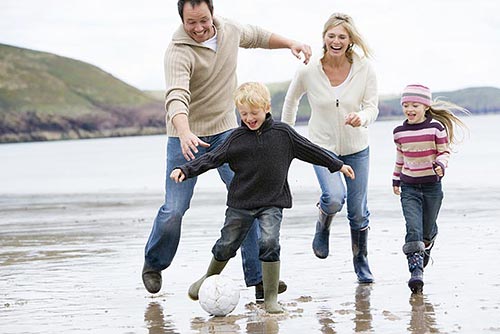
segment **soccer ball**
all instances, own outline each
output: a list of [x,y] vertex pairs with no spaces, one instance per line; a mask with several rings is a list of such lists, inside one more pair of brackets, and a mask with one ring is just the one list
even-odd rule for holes
[[225,316],[234,310],[239,301],[240,294],[239,289],[234,281],[227,276],[219,275],[212,275],[205,279],[200,288],[199,293],[199,302],[202,308],[208,313],[215,316]]

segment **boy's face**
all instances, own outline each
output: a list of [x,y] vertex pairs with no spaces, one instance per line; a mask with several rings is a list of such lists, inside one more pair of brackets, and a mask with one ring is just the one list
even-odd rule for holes
[[254,131],[259,129],[264,122],[266,117],[266,115],[269,111],[269,109],[265,110],[261,108],[257,108],[247,105],[238,105],[238,110],[242,121],[247,125],[249,129]]

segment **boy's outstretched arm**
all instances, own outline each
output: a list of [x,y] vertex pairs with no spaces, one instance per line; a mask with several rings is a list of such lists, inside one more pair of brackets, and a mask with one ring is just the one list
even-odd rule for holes
[[185,176],[181,169],[179,169],[177,168],[172,171],[170,175],[170,178],[177,183],[182,182],[184,179],[185,181]]

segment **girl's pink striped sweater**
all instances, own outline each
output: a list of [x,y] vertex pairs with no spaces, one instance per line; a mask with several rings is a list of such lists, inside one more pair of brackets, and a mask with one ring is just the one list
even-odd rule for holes
[[401,125],[395,128],[393,132],[394,139],[397,149],[396,162],[392,180],[393,186],[399,186],[401,182],[408,183],[417,184],[438,182],[441,178],[434,171],[436,164],[441,166],[444,172],[447,166],[450,155],[448,135],[443,125],[438,121],[427,115],[425,122],[417,124],[410,124],[406,121]]

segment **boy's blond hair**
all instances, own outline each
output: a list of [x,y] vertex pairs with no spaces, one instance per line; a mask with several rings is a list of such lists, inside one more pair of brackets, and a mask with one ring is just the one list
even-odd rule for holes
[[240,85],[235,91],[233,95],[234,101],[237,107],[244,105],[249,106],[253,108],[260,108],[266,111],[270,111],[271,105],[271,96],[268,88],[264,84],[256,82],[247,82]]

